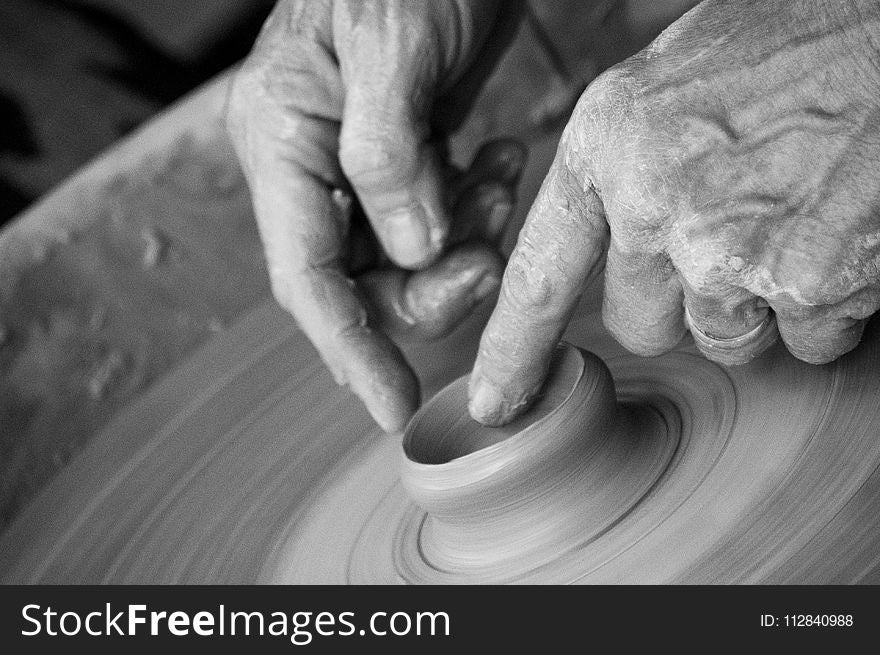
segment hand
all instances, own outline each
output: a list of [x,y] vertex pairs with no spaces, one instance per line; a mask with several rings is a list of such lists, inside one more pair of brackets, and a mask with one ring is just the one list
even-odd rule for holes
[[497,290],[503,265],[494,245],[510,214],[524,154],[519,144],[501,141],[483,148],[467,175],[456,171],[445,161],[438,138],[459,122],[513,29],[497,15],[497,2],[481,0],[444,0],[417,4],[403,0],[280,0],[252,52],[231,83],[227,123],[250,186],[275,297],[295,318],[340,383],[349,383],[384,430],[399,431],[420,403],[418,381],[390,336],[435,338],[450,331],[479,301]]
[[542,384],[549,358],[586,283],[605,266],[604,323],[626,348],[641,355],[658,355],[676,346],[688,324],[700,349],[709,358],[728,363],[748,362],[779,335],[794,356],[815,364],[831,361],[857,345],[866,321],[880,306],[880,14],[880,4],[866,0],[706,0],[671,26],[646,49],[596,79],[584,93],[566,129],[554,163],[531,210],[504,275],[499,303],[484,333],[471,381],[470,414],[489,425],[508,422],[526,407]]

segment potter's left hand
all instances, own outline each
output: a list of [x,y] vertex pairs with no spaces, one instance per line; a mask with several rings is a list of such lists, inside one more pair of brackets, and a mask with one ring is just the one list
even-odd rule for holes
[[500,300],[483,336],[469,391],[472,417],[486,424],[505,424],[525,408],[541,386],[552,349],[560,337],[584,287],[605,265],[604,323],[629,351],[654,356],[675,347],[688,327],[706,357],[728,364],[747,362],[780,336],[793,355],[812,364],[828,362],[857,346],[865,321],[880,307],[880,3],[869,0],[707,0],[676,22],[645,50],[597,78],[582,97],[566,129],[555,160],[522,231],[503,280]]

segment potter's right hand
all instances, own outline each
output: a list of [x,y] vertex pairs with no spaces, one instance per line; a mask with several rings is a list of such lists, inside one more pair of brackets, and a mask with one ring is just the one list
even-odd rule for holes
[[471,382],[470,412],[475,419],[492,426],[510,421],[532,401],[546,375],[549,358],[586,283],[605,266],[604,323],[617,340],[637,354],[657,355],[677,346],[687,327],[704,356],[726,364],[746,363],[779,336],[793,355],[809,363],[825,363],[856,347],[866,320],[880,308],[880,5],[875,0],[706,0],[675,23],[648,48],[597,78],[583,95],[565,131],[556,158],[522,230],[504,276],[499,302],[483,335]]
[[[507,15],[499,16],[496,0],[439,0],[426,3],[403,0],[280,0],[231,86],[228,125],[249,184],[276,300],[293,314],[339,382],[349,384],[384,430],[399,431],[419,405],[418,380],[390,336],[402,332],[417,338],[435,338],[452,329],[482,299],[497,290],[503,265],[494,245],[512,208],[514,187],[525,155],[516,143],[497,142],[480,151],[469,174],[457,175],[445,160],[440,139],[459,122],[513,30]],[[370,224],[357,224],[361,208]]]

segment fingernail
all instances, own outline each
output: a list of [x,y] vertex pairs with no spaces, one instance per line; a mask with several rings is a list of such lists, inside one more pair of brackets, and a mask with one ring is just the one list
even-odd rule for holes
[[427,217],[423,208],[419,205],[399,210],[388,217],[384,224],[386,236],[386,244],[389,250],[389,256],[398,264],[405,267],[420,266],[430,261],[435,252],[435,247],[432,241],[432,235],[427,224]]
[[407,421],[400,417],[390,413],[375,411],[377,412],[370,412],[373,418],[379,426],[382,431],[388,434],[394,434],[402,432],[405,428]]
[[499,158],[499,162],[501,169],[501,180],[507,182],[515,182],[522,172],[526,158],[526,152],[523,146],[519,144],[508,144]]
[[385,394],[373,395],[358,394],[374,420],[385,433],[392,434],[402,432],[417,408],[405,399],[391,397]]
[[486,231],[490,239],[496,239],[500,237],[503,232],[512,211],[513,203],[502,201],[495,204],[490,211]]
[[514,150],[509,150],[506,155],[505,164],[505,181],[515,181],[522,172],[525,162],[525,155],[521,150],[518,149]]
[[500,281],[497,276],[491,274],[487,274],[482,276],[474,286],[472,290],[472,295],[476,302],[482,301],[496,291],[500,285]]
[[474,384],[469,404],[469,411],[472,417],[479,422],[490,426],[500,424],[502,417],[504,400],[498,388],[480,377]]

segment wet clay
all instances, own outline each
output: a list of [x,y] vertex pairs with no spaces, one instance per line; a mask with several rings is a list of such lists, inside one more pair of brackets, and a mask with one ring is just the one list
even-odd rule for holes
[[[404,438],[401,479],[409,496],[426,512],[415,531],[423,559],[430,567],[488,579],[502,580],[544,565],[580,544],[590,540],[621,519],[654,485],[674,455],[681,435],[681,420],[671,403],[618,403],[610,373],[598,357],[566,344],[555,353],[551,375],[535,405],[525,416],[503,428],[487,428],[470,419],[466,409],[467,376],[460,378],[433,398],[412,421]],[[410,562],[418,570],[420,561]]]
[[553,377],[538,405],[515,425],[490,431],[470,423],[464,411],[464,383],[485,315],[477,316],[443,342],[407,349],[431,400],[404,435],[381,435],[351,393],[337,387],[291,319],[269,302],[229,328],[110,423],[29,506],[0,538],[0,570],[3,582],[451,582],[870,582],[878,580],[880,476],[880,390],[870,383],[879,355],[877,330],[870,327],[860,348],[832,365],[816,367],[799,362],[778,345],[747,366],[727,369],[706,361],[688,341],[666,356],[645,359],[627,354],[601,328],[598,294],[590,293],[565,337],[573,345],[557,351]]

